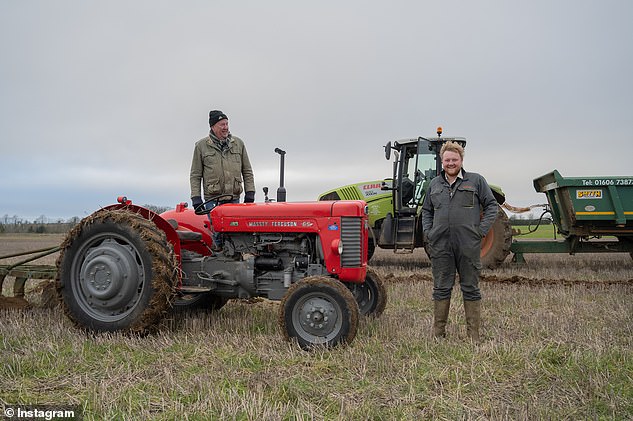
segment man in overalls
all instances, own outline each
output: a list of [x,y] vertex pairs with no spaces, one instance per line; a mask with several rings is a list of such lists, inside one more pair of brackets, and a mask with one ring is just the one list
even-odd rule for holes
[[434,309],[433,335],[437,338],[445,337],[452,289],[457,271],[463,297],[468,337],[475,342],[479,342],[480,312],[481,293],[479,287],[479,280],[481,268],[480,253],[482,239],[488,232],[497,217],[498,205],[486,180],[480,174],[464,171],[462,167],[464,152],[463,146],[453,142],[446,142],[441,149],[442,169],[441,174],[433,179],[430,184],[422,206],[422,218],[423,230],[431,260],[434,283],[433,293]]

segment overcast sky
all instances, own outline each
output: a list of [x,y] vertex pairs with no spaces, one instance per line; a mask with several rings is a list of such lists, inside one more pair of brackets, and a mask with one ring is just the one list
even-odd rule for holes
[[633,2],[629,0],[433,1],[166,1],[0,0],[0,216],[65,218],[85,216],[125,194],[136,203],[171,207],[189,199],[189,172],[194,142],[208,134],[208,110],[217,108],[228,114],[231,132],[245,141],[255,174],[258,202],[263,200],[262,186],[270,186],[272,198],[279,182],[279,156],[273,152],[277,146],[287,151],[285,180],[289,201],[313,200],[322,192],[343,184],[390,177],[391,165],[384,157],[382,146],[389,140],[433,135],[438,124],[444,127],[444,135],[468,138],[464,168],[483,174],[490,183],[502,186],[511,205],[522,206],[545,202],[545,195],[535,192],[531,180],[556,168],[565,176],[633,175]]

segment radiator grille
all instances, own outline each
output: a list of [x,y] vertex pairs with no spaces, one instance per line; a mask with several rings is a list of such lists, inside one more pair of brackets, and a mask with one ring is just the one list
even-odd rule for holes
[[343,252],[341,256],[341,267],[360,267],[362,260],[362,241],[361,218],[353,217],[341,217],[341,240],[343,244]]

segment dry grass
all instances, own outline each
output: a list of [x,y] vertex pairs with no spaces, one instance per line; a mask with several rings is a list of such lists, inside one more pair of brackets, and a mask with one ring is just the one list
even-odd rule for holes
[[[172,314],[156,335],[133,337],[117,334],[87,335],[79,331],[56,309],[0,313],[0,403],[77,405],[88,419],[485,419],[633,419],[633,267],[629,255],[573,256],[528,256],[529,266],[517,267],[507,263],[498,271],[484,273],[497,276],[497,281],[483,281],[483,344],[474,347],[465,340],[463,309],[456,290],[446,340],[436,344],[429,336],[432,320],[430,268],[424,254],[394,256],[391,252],[379,250],[373,267],[388,280],[389,303],[381,319],[361,321],[355,341],[347,347],[308,353],[283,340],[276,323],[277,304],[264,300],[252,302],[231,301],[218,313]],[[532,279],[566,282],[525,282]],[[522,282],[510,282],[511,277],[521,277]]]

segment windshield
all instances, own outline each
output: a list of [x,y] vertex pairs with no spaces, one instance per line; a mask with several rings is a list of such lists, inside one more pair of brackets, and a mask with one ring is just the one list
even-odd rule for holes
[[429,141],[420,139],[417,143],[405,146],[401,152],[404,156],[400,173],[402,178],[402,190],[401,201],[402,207],[408,207],[415,208],[421,203],[426,186],[435,175],[436,171],[435,153],[429,149]]

